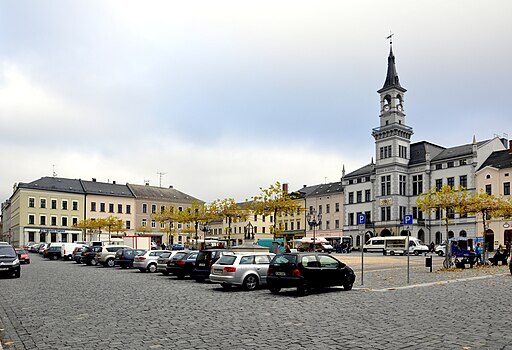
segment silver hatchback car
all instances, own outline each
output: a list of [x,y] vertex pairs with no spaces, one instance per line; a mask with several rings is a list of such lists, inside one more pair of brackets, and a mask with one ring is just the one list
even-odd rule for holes
[[233,285],[237,286],[241,286],[246,290],[253,290],[262,285],[266,284],[267,272],[270,262],[275,254],[262,252],[248,252],[246,253],[238,253],[234,255],[224,255],[212,266],[209,278],[212,283],[220,283],[223,288],[228,289]]
[[152,273],[157,271],[157,261],[160,255],[164,253],[168,253],[171,251],[163,250],[147,250],[144,254],[138,255],[134,257],[133,266],[134,268],[138,268],[141,272],[150,272]]
[[176,250],[172,251],[168,251],[160,255],[157,260],[157,272],[160,272],[165,275],[169,275],[169,273],[167,270],[167,264],[168,262],[176,253],[181,252],[185,252],[185,250]]

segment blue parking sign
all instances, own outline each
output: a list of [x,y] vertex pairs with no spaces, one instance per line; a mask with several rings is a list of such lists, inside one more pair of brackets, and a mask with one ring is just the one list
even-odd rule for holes
[[366,215],[363,213],[361,213],[357,215],[357,223],[358,225],[362,225],[366,224]]
[[405,215],[404,216],[404,225],[412,225],[413,223],[413,216],[411,214],[407,214]]

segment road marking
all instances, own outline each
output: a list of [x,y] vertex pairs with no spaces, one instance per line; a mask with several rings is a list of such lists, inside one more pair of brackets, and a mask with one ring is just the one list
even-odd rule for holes
[[396,287],[391,287],[379,289],[367,288],[362,287],[358,288],[354,287],[354,290],[368,291],[379,292],[385,292],[399,290],[409,289],[421,287],[427,287],[437,285],[442,285],[452,283],[469,281],[476,280],[491,278],[497,276],[507,276],[509,273],[504,273],[502,274],[490,275],[473,277],[463,278],[451,280],[439,281],[419,284],[411,285]]

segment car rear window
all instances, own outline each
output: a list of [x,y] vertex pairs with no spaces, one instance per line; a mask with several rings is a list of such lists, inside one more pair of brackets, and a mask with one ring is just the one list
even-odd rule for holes
[[169,258],[171,254],[170,252],[166,252],[164,253],[163,253],[159,256],[162,258]]
[[233,265],[236,259],[236,256],[227,255],[223,255],[217,262],[217,264],[222,265]]
[[271,265],[277,266],[286,265],[292,265],[297,263],[297,256],[295,255],[290,255],[286,254],[288,255],[276,255],[273,259],[271,263]]
[[206,261],[211,259],[211,253],[213,252],[206,251],[204,252],[199,252],[198,257],[197,255],[197,260],[198,262],[202,261]]
[[27,252],[23,249],[16,249],[16,253],[19,254],[26,254]]
[[180,260],[184,258],[187,254],[188,253],[180,252],[178,253],[177,253],[173,256],[173,260]]

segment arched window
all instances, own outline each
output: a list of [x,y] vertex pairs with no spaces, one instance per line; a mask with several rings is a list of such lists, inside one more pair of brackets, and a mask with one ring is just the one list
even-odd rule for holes
[[422,241],[423,242],[425,242],[425,231],[424,233],[423,229],[420,229],[418,232],[418,239]]
[[461,230],[463,231],[460,231],[460,237],[467,237],[467,232],[465,230]]
[[438,231],[435,234],[435,243],[437,244],[441,244],[442,240],[442,233]]
[[449,231],[448,234],[448,239],[455,237],[454,236],[454,232],[453,231]]

